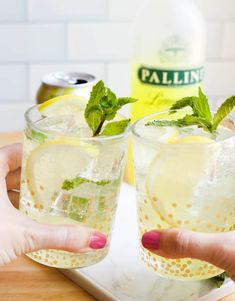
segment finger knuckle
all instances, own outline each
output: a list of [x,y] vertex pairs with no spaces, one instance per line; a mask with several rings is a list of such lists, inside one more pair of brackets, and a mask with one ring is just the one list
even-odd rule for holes
[[64,227],[63,230],[64,244],[70,246],[68,245],[72,245],[71,244],[73,233],[73,229],[72,227],[68,225],[69,226]]
[[177,254],[178,254],[183,257],[188,255],[185,254],[188,254],[190,247],[191,243],[191,239],[189,233],[182,231],[178,231],[175,237],[175,246]]

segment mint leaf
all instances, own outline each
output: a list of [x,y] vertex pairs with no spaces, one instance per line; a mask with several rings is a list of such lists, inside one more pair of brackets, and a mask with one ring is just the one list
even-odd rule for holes
[[234,108],[235,104],[235,96],[231,96],[221,105],[214,116],[213,123],[213,128],[212,126],[213,131],[217,131],[216,130],[221,122],[222,122],[227,115],[231,113]]
[[184,108],[188,106],[192,108],[193,114],[193,116],[197,117],[202,118],[206,121],[206,123],[209,127],[212,126],[212,116],[209,105],[208,99],[204,93],[203,93],[201,88],[199,86],[199,90],[198,97],[193,97],[195,96],[190,97],[186,97],[180,100],[178,100],[175,104],[171,105],[173,106],[169,109],[173,111],[172,113],[173,113],[177,110]]
[[126,120],[124,120],[112,122],[107,124],[103,130],[100,135],[103,136],[107,136],[118,135],[124,132],[129,124],[130,122],[130,120],[128,119]]
[[36,131],[32,129],[30,133],[28,134],[27,132],[26,134],[29,139],[38,141],[39,143],[43,143],[48,137],[44,134],[40,132]]
[[[101,99],[105,96],[106,91],[105,86],[103,81],[101,80],[95,85],[93,87],[91,92],[89,101],[86,108],[87,114],[89,111],[89,109],[95,105],[95,106],[100,104]],[[86,116],[86,111],[85,114]]]
[[102,121],[102,109],[100,105],[101,100],[102,100],[105,95],[106,91],[103,81],[99,81],[93,88],[91,94],[90,93],[90,98],[85,110],[85,118],[89,127],[90,127],[93,133],[94,133],[98,130],[99,126]]
[[[106,88],[103,81],[99,81],[93,88],[91,94],[90,99],[85,110],[85,118],[89,126],[93,133],[93,137],[99,135],[102,130],[103,125],[105,121],[109,121],[114,119],[116,115],[118,110],[122,108],[125,105],[137,101],[136,99],[130,98],[117,98],[115,94],[108,88]],[[109,135],[112,135],[111,131],[109,129]],[[124,126],[122,130],[125,130]],[[115,131],[113,134],[115,135]]]
[[211,113],[208,99],[201,89],[200,87],[198,97],[186,97],[179,100],[174,103],[170,109],[169,114],[171,114],[178,110],[182,109],[188,106],[192,108],[193,114],[187,115],[183,118],[176,120],[155,120],[147,123],[146,126],[168,126],[185,127],[195,125],[212,134],[214,134],[217,129],[219,125],[230,112],[234,109],[235,105],[235,96],[232,96],[225,101],[219,108],[213,118]]
[[197,97],[186,97],[184,98],[183,98],[177,101],[171,106],[170,111],[172,111],[173,114],[176,110],[182,109],[188,106],[192,108],[193,104],[193,103]]
[[[185,127],[195,125],[204,130],[213,134],[214,130],[212,114],[211,113],[208,99],[203,92],[201,88],[199,88],[198,97],[193,96],[191,97],[185,97],[180,100],[176,101],[171,107],[169,113],[170,114],[174,113],[178,110],[182,109],[186,107],[191,107],[193,113],[190,115],[188,114],[183,118],[176,120],[159,120],[150,122],[146,124],[147,126],[151,125],[160,126],[170,126]],[[219,111],[218,115],[224,115],[225,117],[225,111],[223,107],[223,113]],[[228,104],[225,104],[225,106],[228,110]],[[218,119],[218,124],[222,121]],[[229,106],[232,106],[231,102]]]
[[65,180],[63,183],[61,188],[68,191],[69,190],[73,189],[78,187],[84,183],[91,183],[95,184],[99,186],[104,186],[110,183],[111,182],[110,180],[106,180],[96,181],[91,180],[81,177],[76,177],[76,178],[69,180]]
[[133,98],[127,97],[120,97],[122,98],[118,98],[118,104],[119,108],[120,108],[125,105],[128,104],[134,103],[138,100]]
[[208,124],[207,120],[202,117],[198,117],[194,115],[187,115],[182,119],[188,127],[189,126],[196,125],[200,128],[204,128],[203,129],[210,132],[211,126],[212,125]]
[[206,120],[207,125],[212,126],[212,117],[210,109],[208,100],[206,96],[202,91],[200,87],[199,88],[199,93],[198,97],[193,97],[195,96],[190,97],[186,97],[180,100],[178,100],[175,104],[174,103],[170,109],[173,113],[177,110],[182,109],[188,106],[192,108],[193,114],[196,117],[202,118]]
[[182,120],[154,120],[152,121],[151,121],[145,124],[145,126],[149,126],[166,127],[183,127],[188,126],[183,122],[180,121]]
[[191,115],[186,115],[186,116],[180,119],[176,120],[155,120],[147,123],[146,126],[161,126],[159,127],[165,126],[184,127],[193,126],[191,125],[196,125],[200,127],[206,127],[206,122],[204,119],[196,117],[197,116]]
[[207,121],[208,125],[212,126],[212,115],[210,110],[208,98],[206,96],[202,91],[202,90],[199,86],[199,96],[197,101],[196,99],[193,103],[193,110],[195,115],[201,118],[203,118]]
[[88,122],[89,127],[91,128],[93,133],[96,133],[99,128],[100,125],[103,121],[102,116],[102,112],[98,109],[95,108],[97,107],[94,107],[90,109]]

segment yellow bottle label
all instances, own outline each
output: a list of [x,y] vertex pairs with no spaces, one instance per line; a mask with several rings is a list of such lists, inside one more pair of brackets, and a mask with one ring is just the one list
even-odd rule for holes
[[169,108],[176,100],[189,95],[196,95],[199,86],[203,79],[204,72],[202,67],[196,68],[179,70],[151,68],[134,64],[132,67],[132,72],[131,93],[132,97],[139,99],[139,101],[133,104],[131,108],[131,117],[132,121],[135,121],[142,117],[152,113],[168,110]]

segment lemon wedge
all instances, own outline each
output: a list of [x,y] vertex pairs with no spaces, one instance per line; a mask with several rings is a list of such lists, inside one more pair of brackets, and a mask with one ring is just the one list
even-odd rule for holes
[[38,106],[38,111],[45,116],[50,117],[50,116],[67,115],[78,115],[78,116],[83,112],[84,112],[88,100],[84,98],[79,96],[69,95],[64,95],[62,96],[56,97],[45,102]]
[[74,139],[66,139],[60,140],[47,141],[36,148],[31,152],[26,163],[26,180],[31,195],[34,200],[36,205],[41,208],[50,206],[51,202],[55,200],[55,195],[61,191],[61,187],[64,180],[73,178],[78,176],[88,168],[93,160],[98,154],[98,149],[94,146]]
[[[212,163],[213,159],[206,145],[213,142],[213,140],[203,136],[189,136],[182,138],[174,139],[170,142],[174,144],[172,146],[164,144],[150,164],[146,180],[146,191],[154,209],[160,217],[161,217],[172,227],[187,227],[191,228],[195,226],[193,219],[190,219],[192,205],[193,207],[192,201],[195,187],[199,184],[205,173],[205,171]],[[185,148],[184,144],[192,144]]]
[[174,139],[174,141],[170,143],[181,144],[197,144],[212,143],[215,141],[207,137],[203,136],[195,135],[190,135],[192,136],[188,136],[183,138],[178,139]]

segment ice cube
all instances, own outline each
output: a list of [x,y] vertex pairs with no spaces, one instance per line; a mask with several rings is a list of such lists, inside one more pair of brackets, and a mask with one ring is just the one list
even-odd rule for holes
[[88,127],[83,121],[84,117],[82,115],[82,117],[71,115],[58,115],[60,116],[56,116],[46,117],[38,121],[37,124],[41,129],[46,130],[50,130],[56,133],[66,134],[70,134],[75,135],[81,138],[89,137],[93,136],[91,131]]

